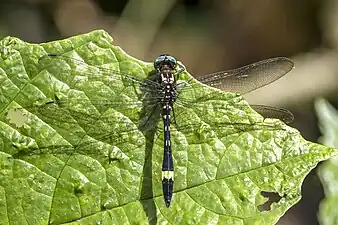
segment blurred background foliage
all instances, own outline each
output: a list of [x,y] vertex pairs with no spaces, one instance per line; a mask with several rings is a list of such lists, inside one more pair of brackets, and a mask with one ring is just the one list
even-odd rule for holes
[[[313,105],[314,99],[320,96],[326,98],[337,108],[338,100],[338,0],[261,0],[251,1],[229,0],[64,0],[2,0],[0,4],[1,15],[0,26],[0,36],[15,36],[25,41],[39,43],[67,37],[97,29],[104,29],[114,37],[114,44],[119,45],[132,56],[147,61],[151,61],[160,54],[165,53],[171,54],[184,63],[189,72],[197,76],[221,70],[229,69],[267,58],[278,56],[286,56],[292,58],[296,65],[293,71],[278,81],[245,96],[250,103],[264,104],[288,108],[295,114],[295,121],[290,125],[301,131],[302,135],[308,140],[316,142],[320,135]],[[302,188],[303,198],[297,205],[288,211],[278,224],[316,225],[319,201],[324,197],[323,190],[316,173],[312,172],[305,181]]]
[[[338,212],[337,208],[338,202],[338,156],[336,156],[321,164],[317,169],[318,175],[322,183],[325,195],[325,199],[321,201],[318,216],[321,225],[338,225]],[[338,112],[330,103],[323,99],[319,99],[315,101],[315,107],[318,118],[318,122],[322,135],[319,140],[322,143],[328,146],[338,148]]]

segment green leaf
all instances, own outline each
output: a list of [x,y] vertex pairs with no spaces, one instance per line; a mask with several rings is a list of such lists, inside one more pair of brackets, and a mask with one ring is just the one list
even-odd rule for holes
[[[323,185],[325,195],[325,199],[321,201],[318,218],[321,224],[326,225],[333,225],[338,224],[338,214],[336,208],[338,201],[338,157],[334,157],[329,160],[321,165],[318,170],[319,177]],[[322,137],[320,138],[320,142],[325,144],[329,146],[338,147],[338,115],[337,110],[324,99],[320,99],[315,102],[315,106],[317,114],[319,121],[319,126],[322,133]]]
[[[265,119],[253,110],[239,94],[222,92],[199,83],[185,71],[178,81],[181,91],[174,106],[175,120],[171,127],[171,139],[175,168],[174,196],[170,207],[166,208],[163,200],[161,178],[161,170],[163,151],[163,125],[156,97],[156,90],[140,85],[142,81],[151,84],[147,77],[152,77],[152,63],[147,63],[134,59],[112,44],[112,38],[102,30],[63,40],[44,44],[31,44],[9,37],[1,41],[0,76],[0,176],[0,217],[3,224],[58,224],[63,223],[82,224],[155,224],[160,223],[183,224],[274,224],[293,205],[300,199],[301,184],[304,178],[317,163],[336,154],[338,150],[305,141],[296,130],[275,119]],[[47,53],[58,53],[59,58],[48,57]],[[57,101],[61,104],[44,104],[51,101]],[[277,200],[270,200],[271,195]]]

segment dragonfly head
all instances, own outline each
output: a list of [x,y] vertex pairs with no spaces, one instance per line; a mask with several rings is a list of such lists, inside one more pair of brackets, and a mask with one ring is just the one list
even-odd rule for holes
[[155,69],[159,68],[165,65],[166,65],[170,66],[171,69],[174,69],[176,67],[177,61],[175,58],[169,55],[165,54],[163,54],[156,58],[155,62],[154,60],[154,65]]

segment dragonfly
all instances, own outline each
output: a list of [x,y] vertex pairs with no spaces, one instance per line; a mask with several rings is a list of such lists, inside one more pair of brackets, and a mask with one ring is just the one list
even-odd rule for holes
[[[160,130],[163,134],[162,188],[165,206],[169,207],[172,201],[174,186],[174,163],[171,142],[171,128],[174,123],[179,131],[196,130],[201,124],[180,124],[190,119],[177,114],[175,108],[202,105],[197,101],[206,100],[213,100],[213,92],[207,92],[191,79],[187,81],[179,82],[186,70],[184,66],[169,54],[163,54],[156,58],[153,64],[153,78],[141,79],[129,74],[107,68],[88,65],[79,59],[55,53],[51,53],[40,59],[51,65],[52,70],[61,70],[62,66],[58,64],[65,62],[72,65],[76,68],[80,68],[77,72],[84,76],[69,76],[69,82],[76,86],[82,85],[84,81],[120,82],[124,83],[125,87],[141,90],[137,95],[138,101],[130,100],[129,96],[122,94],[124,90],[120,90],[115,93],[115,98],[109,101],[103,100],[97,101],[96,108],[103,106],[106,110],[110,107],[121,108],[125,107],[127,113],[135,108],[140,108],[147,104],[143,125],[152,123],[156,109],[162,120],[163,126]],[[241,94],[247,93],[264,86],[280,78],[289,72],[295,66],[290,59],[283,57],[278,57],[247,65],[236,69],[214,73],[199,77],[197,80],[202,83],[218,89]],[[35,109],[39,113],[65,123],[72,123],[72,118],[76,118],[75,122],[86,125],[90,129],[92,124],[104,118],[100,115],[96,115],[91,109],[78,110],[74,105],[78,103],[76,98],[70,100],[66,98],[62,99],[55,95],[53,100],[45,102],[41,105],[24,107],[29,110]],[[127,124],[127,122],[122,123],[117,120],[110,120],[109,124],[119,125],[110,127],[108,131],[104,129],[99,133],[92,133],[91,136],[98,140],[117,139],[138,129],[127,127],[121,128],[121,124]],[[286,122],[293,121],[293,114],[285,109],[270,106],[254,105],[253,108],[270,118],[278,118]],[[249,129],[253,124],[239,123],[234,132],[238,132]],[[58,146],[58,150],[65,153],[75,151],[75,147],[71,148]],[[213,125],[222,129],[229,125],[229,121]],[[194,98],[180,96],[190,92],[199,96]],[[203,106],[201,110],[209,110],[208,106]],[[86,142],[81,146],[90,146],[90,142]],[[218,106],[221,111],[227,107]],[[45,147],[49,150],[55,147]],[[43,147],[38,152],[44,152]]]
[[[154,61],[154,67],[158,76],[162,94],[161,101],[163,122],[164,126],[164,154],[162,168],[162,181],[164,200],[167,207],[170,206],[173,190],[174,174],[174,168],[170,143],[170,117],[173,104],[176,100],[177,96],[176,84],[177,76],[186,69],[173,57],[165,54],[166,55],[161,55]],[[217,88],[229,91],[243,93],[248,92],[270,83],[284,75],[292,69],[294,65],[288,58],[275,58],[256,63],[230,71],[226,71],[210,74],[199,79],[201,82]],[[277,108],[273,108],[274,113],[282,112],[288,115],[284,118],[292,116],[286,111],[278,110]],[[269,107],[260,107],[266,111],[269,112]],[[179,67],[179,71],[174,71],[177,65]]]

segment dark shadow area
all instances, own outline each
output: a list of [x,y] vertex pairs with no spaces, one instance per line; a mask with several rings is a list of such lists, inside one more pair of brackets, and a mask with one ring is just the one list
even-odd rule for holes
[[160,117],[160,106],[158,98],[158,94],[157,90],[151,90],[146,84],[148,80],[156,82],[156,75],[154,71],[152,71],[144,82],[144,86],[141,85],[141,92],[138,97],[143,100],[142,108],[141,112],[139,116],[140,119],[138,128],[144,135],[146,139],[145,152],[145,159],[142,173],[143,175],[141,190],[140,201],[147,216],[149,224],[157,224],[156,209],[155,203],[153,198],[154,194],[153,192],[152,161],[152,151],[154,146],[155,136],[158,124]]
[[278,193],[274,192],[268,192],[262,191],[261,194],[263,196],[269,199],[263,204],[258,206],[258,210],[261,212],[265,211],[269,211],[271,210],[271,206],[273,203],[277,203],[284,197],[286,197],[286,195],[284,196],[280,196]]

